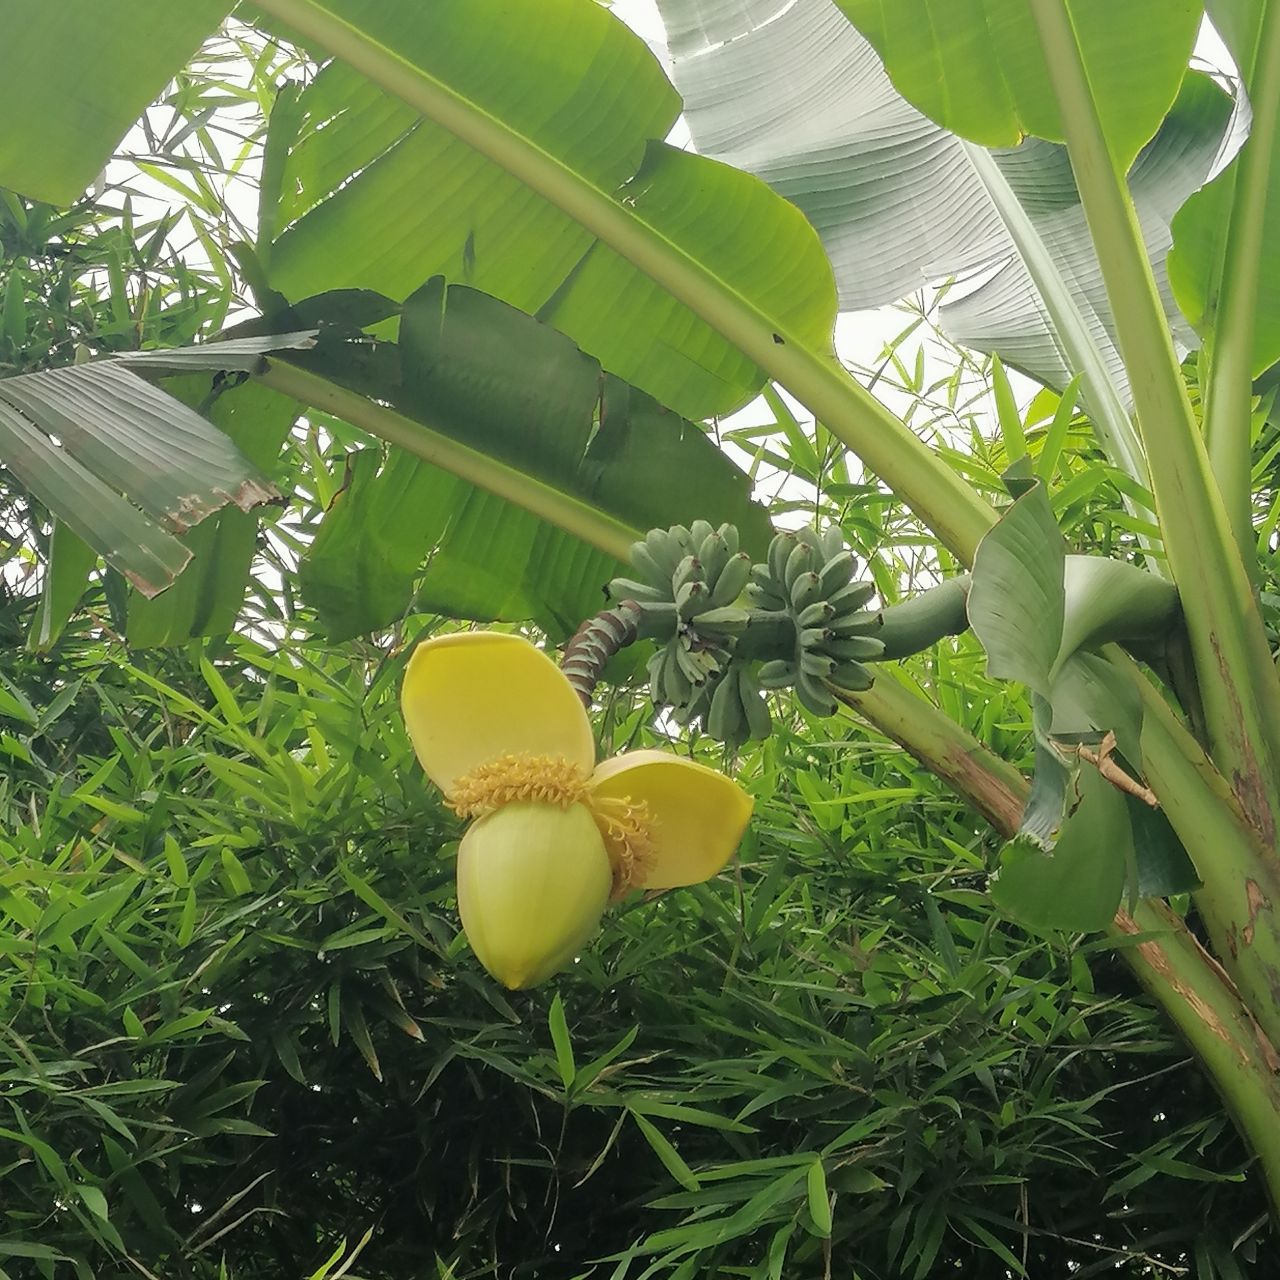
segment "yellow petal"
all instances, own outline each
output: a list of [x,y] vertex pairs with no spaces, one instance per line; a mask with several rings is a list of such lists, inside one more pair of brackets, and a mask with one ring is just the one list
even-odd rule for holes
[[420,643],[409,662],[401,692],[402,710],[415,751],[427,775],[447,793],[456,778],[502,755],[524,753],[562,757],[577,765],[586,777],[595,761],[591,725],[581,702],[557,666],[523,637],[479,630],[440,637]]
[[733,780],[703,765],[664,752],[644,750],[616,756],[597,767],[590,784],[593,795],[647,804],[650,822],[649,849],[639,883],[647,888],[666,888],[699,883],[717,874],[732,856],[748,823],[753,801]]
[[473,950],[488,972],[510,989],[533,987],[564,967],[596,930],[610,893],[613,873],[598,829],[589,812],[579,803],[564,809],[539,803],[513,803],[473,823],[460,844],[457,869],[458,902],[463,926]]

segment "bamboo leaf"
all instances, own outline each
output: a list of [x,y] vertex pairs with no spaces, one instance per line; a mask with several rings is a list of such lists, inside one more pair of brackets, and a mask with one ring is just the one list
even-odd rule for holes
[[98,561],[98,552],[76,534],[63,520],[54,519],[44,585],[28,639],[28,647],[37,652],[47,652],[57,641],[85,591],[89,575]]
[[[834,267],[842,309],[859,309],[892,301],[948,275],[1000,266],[986,283],[941,306],[942,328],[958,343],[1000,356],[1059,389],[1078,372],[1085,373],[1085,398],[1099,428],[1118,441],[1126,434],[1127,379],[1115,340],[1113,320],[1064,147],[1036,139],[989,154],[928,121],[894,90],[873,47],[825,0],[727,6],[708,0],[658,0],[692,137],[700,152],[756,173],[803,210],[818,231]],[[1128,173],[1145,243],[1179,342],[1194,346],[1194,335],[1178,312],[1164,276],[1171,213],[1205,180],[1220,151],[1232,102],[1208,76],[1191,73],[1156,135]]]
[[630,1114],[642,1134],[662,1164],[675,1180],[687,1190],[694,1191],[701,1189],[699,1180],[672,1145],[651,1122],[638,1112],[631,1110]]
[[566,1018],[560,993],[557,992],[551,1004],[548,1015],[548,1024],[555,1051],[557,1064],[563,1086],[567,1092],[573,1085],[576,1075],[576,1066]]
[[810,1166],[807,1176],[807,1202],[810,1215],[818,1234],[824,1238],[829,1238],[832,1230],[832,1213],[824,1168],[821,1160],[816,1158]]
[[997,355],[992,361],[992,377],[998,424],[1004,440],[1006,457],[1009,464],[1015,463],[1025,456],[1027,451],[1023,426],[1011,385],[1003,365]]

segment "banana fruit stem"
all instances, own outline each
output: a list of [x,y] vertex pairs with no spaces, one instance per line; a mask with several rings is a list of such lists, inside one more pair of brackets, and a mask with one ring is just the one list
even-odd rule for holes
[[885,644],[882,660],[898,659],[912,655],[930,647],[946,636],[961,634],[968,629],[967,601],[971,580],[968,574],[947,580],[881,612],[879,629],[873,634]]
[[594,688],[601,678],[608,661],[623,648],[634,642],[639,636],[643,615],[635,600],[622,600],[615,606],[584,621],[567,644],[560,668],[586,708],[590,709]]
[[796,641],[796,626],[791,616],[786,612],[764,609],[752,609],[747,611],[747,619],[736,640],[735,653],[746,659],[764,661],[788,656],[794,649]]

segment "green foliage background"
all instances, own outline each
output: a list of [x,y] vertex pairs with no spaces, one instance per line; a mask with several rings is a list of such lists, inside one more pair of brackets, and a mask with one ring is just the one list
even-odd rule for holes
[[[799,727],[738,764],[759,813],[737,867],[710,884],[621,910],[566,979],[530,993],[500,995],[455,934],[450,843],[458,832],[418,772],[393,708],[403,647],[253,644],[132,660],[82,626],[47,659],[6,651],[4,748],[13,764],[4,798],[0,1109],[5,1217],[0,1264],[10,1275],[36,1274],[63,1257],[82,1275],[861,1276],[1152,1274],[1157,1262],[1231,1277],[1259,1249],[1263,1201],[1243,1178],[1244,1157],[1213,1095],[1104,946],[1036,942],[994,919],[984,890],[986,841],[977,822],[896,750],[854,725]],[[614,746],[640,733],[641,707],[621,699],[606,722]],[[19,598],[6,611],[12,627],[31,606]]]

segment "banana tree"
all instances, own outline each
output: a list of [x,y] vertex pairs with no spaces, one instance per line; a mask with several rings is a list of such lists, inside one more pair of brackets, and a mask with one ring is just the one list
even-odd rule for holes
[[[1275,132],[1280,103],[1280,9],[1265,0],[1212,0],[1207,7],[1239,67],[1250,136],[1210,186],[1190,194],[1233,144],[1222,95],[1187,70],[1205,7],[1190,0],[1134,0],[1122,9],[1093,0],[847,0],[749,4],[743,42],[775,76],[801,79],[833,33],[884,81],[875,91],[964,187],[980,194],[984,234],[949,258],[930,239],[894,280],[987,263],[1015,272],[968,311],[1012,316],[975,337],[1050,381],[1079,376],[1100,449],[1133,480],[1147,532],[1131,563],[1066,555],[1041,476],[1010,468],[1010,502],[996,508],[841,367],[831,345],[838,300],[861,265],[848,254],[850,216],[825,217],[821,195],[857,187],[828,177],[890,157],[882,192],[910,193],[901,154],[824,137],[799,103],[786,165],[744,157],[691,114],[700,155],[664,143],[682,103],[648,48],[594,0],[260,0],[237,14],[310,52],[320,69],[305,89],[281,91],[269,130],[258,243],[244,255],[268,318],[339,290],[371,290],[403,309],[356,326],[328,363],[267,356],[253,369],[261,385],[388,440],[601,554],[590,571],[645,587],[621,592],[672,628],[654,691],[699,716],[695,650],[734,675],[736,704],[707,688],[707,727],[764,732],[751,680],[794,685],[815,711],[848,703],[957,788],[1009,839],[994,886],[1002,906],[1037,927],[1104,928],[1198,1053],[1253,1150],[1272,1197],[1280,1205],[1280,860],[1280,684],[1256,593],[1272,552],[1274,494],[1251,491],[1254,379],[1280,360],[1280,332],[1264,282],[1275,268]],[[647,582],[620,569],[655,519],[592,492],[581,451],[521,484],[522,442],[445,411],[459,393],[404,391],[425,362],[411,344],[445,330],[455,289],[471,289],[564,338],[608,377],[688,422],[726,413],[776,382],[905,503],[972,578],[918,606],[928,618],[867,614],[838,548],[820,535],[760,555],[753,610],[783,618],[704,617],[688,553]],[[81,131],[74,114],[86,94],[51,94],[39,128],[78,139],[64,157],[44,139],[0,154],[0,181],[46,199],[73,199],[153,84],[232,6],[138,5],[109,29],[86,2],[26,23],[28,49],[57,48],[60,73],[92,86],[115,41],[146,67],[99,85],[107,106]],[[1031,785],[894,676],[875,628],[933,638],[972,624],[996,674],[1030,690],[1038,764]],[[722,4],[662,0],[678,74],[694,107],[695,52],[732,48],[715,30]],[[767,98],[749,61],[716,69],[702,65],[742,120]],[[1035,202],[1036,157],[1078,216],[1066,227]],[[1207,949],[1164,899],[1184,887],[1185,854]],[[415,332],[412,303],[435,276],[445,280]],[[398,361],[349,363],[395,337]],[[1189,160],[1166,185],[1153,177],[1179,149]],[[779,187],[714,158],[719,147]],[[1016,307],[1034,312],[1037,337],[1029,340]],[[1006,441],[1013,460],[1027,450],[1014,430]],[[96,38],[66,40],[76,19]],[[1194,369],[1179,357],[1198,342]]]

